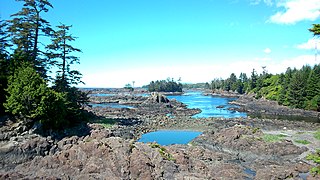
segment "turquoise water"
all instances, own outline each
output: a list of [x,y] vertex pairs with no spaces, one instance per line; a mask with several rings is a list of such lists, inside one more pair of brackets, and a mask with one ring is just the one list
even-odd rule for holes
[[152,132],[141,135],[143,136],[137,141],[140,142],[145,142],[143,143],[151,142],[155,142],[161,145],[183,144],[187,144],[188,143],[201,134],[201,132],[193,131],[184,131],[174,130],[176,131],[168,130],[160,130],[158,131]]
[[103,103],[99,104],[89,103],[89,105],[91,105],[93,107],[104,107],[119,108],[135,108],[132,106],[124,105],[116,103]]
[[[236,107],[235,105],[231,105],[227,103],[234,100],[237,98],[230,98],[211,96],[205,96],[200,92],[188,92],[182,95],[172,96],[166,96],[170,99],[175,99],[185,104],[190,108],[198,108],[202,110],[202,112],[193,116],[193,117],[197,118],[216,117],[232,118],[239,117],[247,117],[247,114],[243,112],[233,111],[227,109],[229,108]],[[217,106],[223,106],[223,108],[217,108]]]

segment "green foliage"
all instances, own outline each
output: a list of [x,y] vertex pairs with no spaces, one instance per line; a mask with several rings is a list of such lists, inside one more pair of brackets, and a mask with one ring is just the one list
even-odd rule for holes
[[320,36],[320,24],[313,24],[313,27],[308,30],[313,33],[315,37],[316,36]]
[[82,103],[80,102],[82,93],[75,88],[71,88],[66,92],[57,92],[49,88],[45,82],[31,65],[25,65],[19,68],[18,68],[14,75],[9,78],[8,94],[7,101],[4,105],[9,113],[18,117],[31,125],[38,120],[42,124],[44,129],[61,129],[68,126],[83,117],[81,113],[80,107]]
[[286,138],[286,135],[280,134],[264,134],[262,138],[263,138],[264,141],[269,142],[276,142],[281,141],[285,136]]
[[73,47],[69,43],[75,41],[75,37],[70,35],[69,31],[71,27],[64,24],[60,24],[62,25],[57,26],[58,30],[54,32],[51,39],[52,43],[47,46],[48,51],[46,54],[50,60],[51,59],[52,63],[58,67],[55,84],[55,89],[61,92],[65,92],[70,86],[74,84],[76,85],[82,83],[81,78],[82,74],[76,70],[71,70],[70,65],[75,64],[81,63],[78,57],[72,55],[72,53],[77,52],[81,52],[81,50]]
[[45,37],[49,37],[51,34],[51,30],[49,22],[42,18],[42,14],[48,12],[50,8],[54,7],[46,0],[17,0],[23,2],[23,8],[18,12],[10,16],[14,19],[8,20],[9,24],[9,28],[8,29],[11,35],[11,41],[16,47],[15,51],[29,57],[24,58],[23,60],[32,64],[33,66],[42,77],[46,77],[47,59],[41,57],[42,52],[39,48],[40,41],[39,43],[40,36]]
[[314,137],[318,140],[320,140],[320,129],[314,133]]
[[208,83],[196,83],[194,84],[183,84],[183,88],[188,89],[198,88],[207,89],[211,89],[210,84]]
[[252,128],[252,133],[255,134],[256,132],[260,131],[260,128],[254,128],[253,130]]
[[172,155],[172,154],[169,153],[164,147],[160,147],[159,150],[160,155],[165,159],[171,161],[175,161],[175,159]]
[[308,160],[312,160],[315,164],[316,162],[317,166],[312,168],[310,171],[312,174],[317,175],[315,174],[320,174],[320,149],[317,149],[315,153],[308,154],[306,158]]
[[9,78],[8,89],[7,88],[8,94],[7,101],[4,105],[8,112],[14,115],[21,116],[22,118],[33,119],[39,119],[38,115],[41,108],[39,105],[42,99],[46,95],[48,88],[45,82],[35,70],[29,65],[25,65],[19,68],[18,68],[14,75]]
[[[52,30],[49,22],[42,18],[43,14],[47,12],[53,7],[48,0],[16,0],[23,2],[23,8],[15,14],[11,15],[11,19],[4,21],[0,20],[0,116],[3,110],[30,125],[36,122],[41,123],[44,129],[61,129],[78,121],[85,120],[88,114],[83,110],[83,106],[88,103],[88,98],[87,93],[71,86],[80,82],[81,73],[70,68],[71,64],[79,63],[79,59],[70,53],[81,52],[67,43],[76,39],[70,35],[69,30],[70,26],[63,25],[59,26],[57,31]],[[47,83],[43,78],[48,78],[47,69],[55,66],[58,70],[53,88],[48,87]],[[44,43],[47,37],[52,37],[52,44],[46,46]],[[42,47],[48,48],[46,52]],[[10,53],[7,51],[10,47]]]
[[306,65],[301,68],[300,70],[288,68],[286,72],[281,74],[272,75],[265,72],[258,76],[254,69],[249,79],[243,78],[244,74],[241,74],[235,85],[231,83],[234,76],[235,75],[231,75],[229,79],[224,80],[220,79],[216,79],[212,81],[211,86],[216,89],[233,90],[232,88],[236,88],[237,92],[242,93],[256,93],[256,98],[260,98],[263,97],[267,99],[272,100],[278,101],[279,104],[296,108],[318,111],[320,111],[320,65],[316,65],[313,67]]
[[[249,93],[251,92],[256,93],[256,98],[266,97],[266,99],[278,101],[279,104],[296,108],[318,111],[320,112],[320,64],[316,64],[313,68],[308,65],[303,66],[300,70],[295,69],[287,68],[286,72],[279,75],[268,74],[265,66],[261,68],[263,68],[263,73],[258,76],[254,68],[251,74],[251,76],[248,80],[243,74],[240,74],[240,81],[236,84],[236,88],[239,93]],[[232,73],[228,79],[224,80],[213,80],[211,86],[216,89],[233,90],[232,82],[234,81],[234,74]],[[319,37],[320,35],[320,24],[313,24],[313,27],[308,30],[314,34],[312,35]]]
[[103,118],[99,119],[94,121],[94,122],[99,124],[105,128],[109,128],[116,124],[117,121],[113,119],[107,118]]
[[129,83],[125,85],[124,89],[127,89],[131,91],[134,91],[134,89],[131,84],[129,84]]
[[152,148],[160,148],[161,146],[159,144],[155,143],[151,143],[149,146]]
[[302,144],[306,145],[312,143],[306,140],[295,140],[296,143]]
[[154,82],[155,81],[150,82],[150,84],[148,86],[148,90],[151,92],[182,92],[183,85],[180,83],[175,82],[174,79],[172,79],[168,78],[167,80],[163,80],[159,81],[158,80]]
[[219,89],[221,89],[225,91],[230,91],[230,90],[235,92],[235,91],[241,94],[245,93],[249,82],[246,74],[245,73],[241,73],[238,79],[234,73],[232,73],[229,78],[225,79],[227,80],[219,79],[215,79],[212,81],[210,86],[212,90]]
[[54,90],[48,90],[44,96],[42,97],[40,102],[39,107],[36,112],[36,116],[38,116],[40,120],[39,122],[43,125],[44,129],[61,129],[65,127],[68,127],[70,122],[65,118],[67,117],[68,103],[66,98],[66,94],[53,91]]
[[1,20],[0,23],[0,115],[4,114],[5,113],[3,104],[6,100],[6,92],[5,90],[7,87],[9,72],[9,67],[8,69],[9,63],[9,53],[7,52],[7,48],[11,46],[8,43],[9,34],[5,31],[7,24],[6,22]]

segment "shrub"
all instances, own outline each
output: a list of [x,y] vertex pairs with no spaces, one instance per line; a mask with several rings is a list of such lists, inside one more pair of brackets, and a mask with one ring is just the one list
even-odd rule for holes
[[42,98],[37,112],[40,119],[40,123],[43,125],[44,129],[60,129],[69,125],[69,121],[67,119],[66,121],[67,111],[67,107],[68,103],[66,99],[66,95],[62,93],[56,92],[52,90],[50,90],[46,92],[46,93]]
[[38,121],[42,124],[44,129],[57,129],[69,124],[66,120],[68,103],[66,99],[66,94],[62,93],[56,92],[49,88],[46,83],[35,70],[34,68],[29,65],[24,65],[17,69],[14,75],[9,78],[8,87],[7,89],[8,95],[6,103],[4,104],[6,111],[17,117],[25,123],[32,126],[34,122]]
[[31,66],[27,65],[23,65],[23,66],[19,68],[15,71],[14,75],[9,77],[7,92],[8,94],[6,103],[4,103],[7,112],[11,113],[13,115],[21,117],[19,118],[27,119],[31,120],[38,119],[42,107],[39,106],[40,102],[47,92],[48,88],[45,82],[35,70]]

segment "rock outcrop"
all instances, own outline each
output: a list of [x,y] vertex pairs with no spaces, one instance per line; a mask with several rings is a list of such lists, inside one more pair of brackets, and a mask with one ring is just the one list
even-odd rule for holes
[[164,95],[160,93],[156,92],[152,92],[149,98],[148,97],[148,101],[149,101],[157,103],[168,103],[170,102],[168,98]]

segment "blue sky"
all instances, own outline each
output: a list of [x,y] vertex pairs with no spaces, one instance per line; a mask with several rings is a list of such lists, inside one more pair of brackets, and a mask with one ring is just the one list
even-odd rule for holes
[[[182,82],[208,82],[215,78],[226,78],[233,72],[239,75],[241,71],[249,74],[254,67],[259,73],[264,65],[270,73],[281,73],[288,67],[295,67],[300,68],[302,65],[320,63],[315,61],[315,45],[316,41],[312,40],[313,36],[308,30],[313,23],[320,23],[320,0],[314,0],[173,0],[54,0],[50,0],[55,9],[50,9],[49,13],[42,15],[55,26],[60,22],[74,26],[71,30],[73,35],[79,37],[73,44],[84,52],[76,55],[80,57],[81,64],[75,67],[83,73],[84,87],[122,87],[126,84],[135,81],[136,86],[146,85],[152,80],[160,80],[169,77],[177,79],[181,76]],[[1,0],[0,9],[0,15],[2,19],[8,19],[9,15],[18,11],[22,4],[13,0]]]

